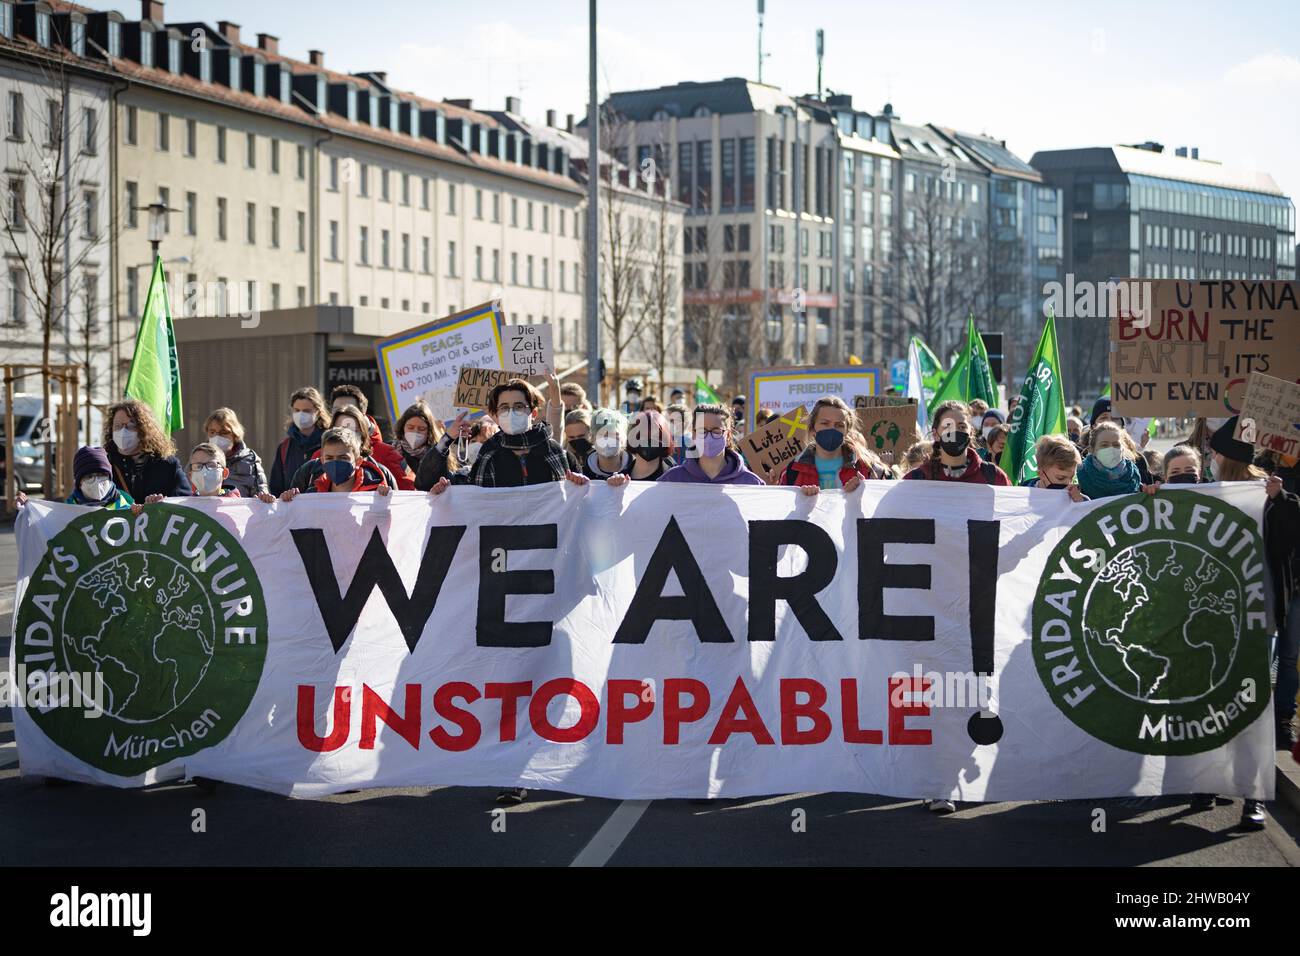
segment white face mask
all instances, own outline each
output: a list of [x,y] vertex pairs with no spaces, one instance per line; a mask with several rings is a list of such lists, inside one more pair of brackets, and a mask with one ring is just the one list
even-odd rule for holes
[[982,434],[985,441],[987,443],[994,426],[985,427],[982,431]]
[[612,457],[616,456],[620,453],[622,446],[622,442],[618,435],[603,435],[596,438],[593,445],[599,455],[603,457]]
[[1118,466],[1123,456],[1122,450],[1117,447],[1104,447],[1097,450],[1096,455],[1099,462],[1106,468],[1114,468]]
[[224,453],[228,453],[232,449],[234,442],[229,438],[222,435],[211,436],[209,440]]
[[202,468],[190,471],[189,475],[195,490],[201,496],[211,495],[220,490],[222,480],[221,469],[214,469]]
[[472,466],[479,454],[481,447],[481,443],[470,443],[466,449],[463,461],[468,466]]
[[413,449],[421,447],[425,443],[426,437],[425,432],[410,430],[404,431],[404,438],[407,445]]
[[135,430],[128,428],[121,428],[113,431],[113,440],[119,451],[126,455],[130,455],[134,453],[138,446],[138,436]]
[[292,413],[292,419],[296,427],[301,431],[313,426],[316,420],[316,413],[309,411],[296,411]]
[[101,501],[112,491],[113,483],[109,478],[104,477],[82,479],[79,486],[84,499],[91,501]]
[[526,432],[531,424],[531,416],[527,411],[515,410],[506,413],[500,417],[499,422],[502,429],[509,435],[517,435]]

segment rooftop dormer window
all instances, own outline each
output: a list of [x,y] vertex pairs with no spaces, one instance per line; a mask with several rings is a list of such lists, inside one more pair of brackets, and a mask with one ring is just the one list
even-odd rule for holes
[[229,87],[236,92],[242,90],[241,75],[241,59],[239,55],[232,50],[229,55]]
[[279,84],[279,89],[278,94],[280,101],[286,104],[290,102],[291,96],[291,76],[287,70],[282,68],[278,70]]
[[85,55],[85,50],[86,28],[84,23],[73,21],[71,24],[71,48],[73,53],[79,57]]
[[142,66],[153,67],[154,63],[154,32],[140,29],[140,42],[139,46],[140,54],[140,62]]
[[256,96],[261,97],[265,96],[264,64],[254,61],[252,66],[253,70],[253,92]]
[[711,112],[707,106],[703,105],[699,105],[694,110],[692,115],[696,117],[707,117],[711,115]]
[[43,47],[49,47],[50,43],[51,25],[50,13],[38,11],[36,22],[36,40],[39,45]]
[[205,83],[210,83],[212,79],[211,49],[205,42],[200,47],[198,51],[199,61],[199,73],[201,81]]
[[179,74],[180,70],[181,48],[180,43],[180,39],[176,37],[168,37],[168,71],[174,74]]
[[121,24],[115,21],[109,21],[107,38],[108,40],[108,52],[111,57],[117,58],[121,58],[122,42],[122,35]]
[[327,99],[327,85],[324,77],[317,75],[317,90],[315,103],[317,112],[321,113],[325,112]]
[[13,39],[13,8],[11,4],[7,3],[0,3],[0,34],[9,39]]
[[379,117],[378,113],[379,101],[376,94],[370,92],[369,96],[368,117],[369,123],[373,128],[378,128],[379,124]]
[[356,122],[357,118],[357,91],[351,87],[347,87],[347,99],[346,103],[347,111],[347,119],[351,122]]

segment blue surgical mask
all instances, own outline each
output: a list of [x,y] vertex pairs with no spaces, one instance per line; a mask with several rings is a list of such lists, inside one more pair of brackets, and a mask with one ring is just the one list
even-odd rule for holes
[[352,462],[345,460],[333,460],[323,463],[323,470],[325,474],[334,485],[344,485],[354,475],[355,467]]
[[845,436],[844,432],[833,428],[823,428],[816,433],[815,438],[817,445],[827,452],[834,452],[840,449],[843,444]]

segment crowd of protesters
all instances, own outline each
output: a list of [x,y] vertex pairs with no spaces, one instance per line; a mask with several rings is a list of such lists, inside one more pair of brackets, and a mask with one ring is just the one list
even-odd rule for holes
[[[620,408],[593,407],[582,386],[548,376],[548,396],[522,378],[495,386],[478,418],[463,412],[445,426],[426,403],[417,400],[398,417],[391,442],[385,441],[361,388],[339,384],[326,400],[314,387],[301,387],[288,397],[286,433],[273,452],[269,477],[259,455],[245,444],[245,430],[234,409],[218,407],[204,421],[206,440],[194,446],[184,464],[148,405],[132,399],[115,403],[106,414],[101,445],[77,450],[71,504],[137,511],[164,498],[194,495],[290,502],[300,494],[413,491],[440,496],[454,485],[506,488],[565,481],[581,486],[597,480],[617,488],[632,482],[795,486],[806,496],[837,489],[850,494],[865,481],[912,480],[1007,486],[1012,483],[999,464],[1008,436],[1008,414],[979,402],[946,401],[929,411],[929,430],[893,461],[882,460],[865,442],[854,409],[833,395],[817,400],[807,421],[807,446],[784,468],[765,478],[751,470],[737,446],[747,417],[745,399],[687,406],[683,390],[673,389],[666,404],[631,381]],[[1297,646],[1300,642],[1300,474],[1291,468],[1234,437],[1237,419],[1193,421],[1189,437],[1161,456],[1137,443],[1103,396],[1086,417],[1078,405],[1070,410],[1066,434],[1042,436],[1033,451],[1037,474],[1022,485],[1065,493],[1075,502],[1139,493],[1156,494],[1165,485],[1260,480],[1265,492],[1264,541],[1276,596],[1278,685],[1275,697],[1279,746],[1290,746],[1297,688]],[[1242,825],[1259,828],[1265,821],[1261,802],[1246,801]],[[777,412],[762,407],[754,413],[755,428],[776,417]],[[525,789],[509,789],[498,798],[515,804],[527,797]],[[952,812],[950,800],[927,801],[934,812]],[[1215,796],[1198,794],[1192,807],[1207,810]]]

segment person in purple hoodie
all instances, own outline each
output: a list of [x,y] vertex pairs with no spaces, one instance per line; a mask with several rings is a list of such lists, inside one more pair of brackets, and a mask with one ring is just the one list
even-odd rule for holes
[[717,404],[702,404],[696,406],[693,413],[693,445],[684,463],[668,470],[657,480],[664,482],[765,485],[763,479],[749,469],[740,455],[729,446],[733,417],[727,408]]

